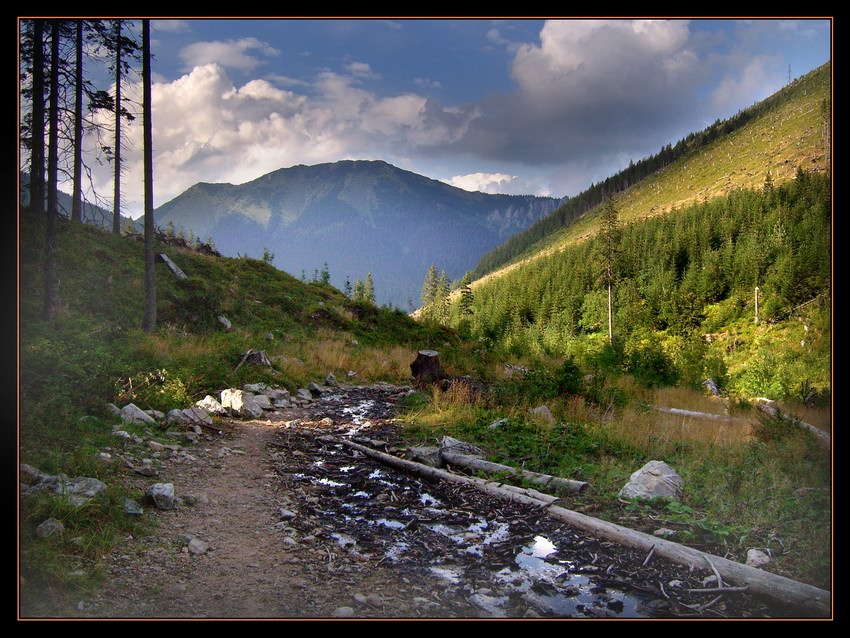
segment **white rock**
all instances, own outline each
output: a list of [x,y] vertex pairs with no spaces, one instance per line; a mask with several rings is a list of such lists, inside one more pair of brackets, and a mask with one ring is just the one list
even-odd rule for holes
[[653,532],[653,535],[666,539],[675,537],[678,533],[676,531],[668,528],[659,528]]
[[490,429],[498,429],[503,427],[508,424],[508,419],[504,418],[492,422],[488,427]]
[[226,316],[222,315],[217,315],[217,319],[222,326],[227,330],[229,331],[232,327],[232,323],[230,321]]
[[150,486],[146,492],[147,496],[152,500],[157,508],[163,510],[170,510],[175,508],[175,500],[174,485],[171,483],[157,483]]
[[231,412],[244,417],[255,418],[260,418],[263,414],[263,410],[254,400],[253,396],[241,390],[231,388],[222,391],[221,396],[221,405]]
[[194,406],[204,410],[210,414],[225,414],[226,411],[219,401],[211,395],[206,395],[204,398],[196,402]]
[[192,538],[187,545],[189,553],[193,555],[203,555],[209,550],[209,544],[197,538]]
[[128,423],[139,423],[143,424],[156,425],[156,420],[132,403],[130,403],[120,410],[122,420]]
[[771,561],[770,557],[765,553],[760,550],[752,548],[748,550],[747,554],[746,563],[749,566],[760,568],[770,563]]
[[352,607],[344,606],[335,609],[332,613],[332,617],[339,618],[349,618],[354,617],[354,611]]
[[623,498],[641,498],[652,499],[662,497],[677,499],[681,498],[683,487],[683,482],[680,476],[670,466],[663,462],[653,460],[632,474],[629,481],[620,491],[619,496]]

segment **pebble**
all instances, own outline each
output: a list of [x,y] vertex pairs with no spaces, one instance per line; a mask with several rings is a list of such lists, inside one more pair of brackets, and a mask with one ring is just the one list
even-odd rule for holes
[[188,551],[193,555],[203,555],[209,550],[209,544],[197,538],[192,538],[187,547]]
[[383,600],[381,596],[376,594],[369,594],[367,597],[367,604],[377,607],[381,607],[383,604]]
[[297,540],[296,542],[295,539],[290,536],[287,536],[283,538],[283,543],[285,546],[293,548],[298,546]]
[[54,518],[48,518],[41,523],[36,529],[37,536],[44,539],[49,538],[55,535],[61,535],[65,529],[63,524],[58,520]]
[[296,514],[290,510],[284,508],[280,508],[280,511],[279,509],[281,519],[291,519],[296,517]]
[[356,593],[353,597],[356,602],[360,604],[366,604],[367,602],[367,596],[361,593]]
[[354,611],[352,607],[344,606],[335,609],[332,613],[332,617],[339,618],[349,618],[354,617]]

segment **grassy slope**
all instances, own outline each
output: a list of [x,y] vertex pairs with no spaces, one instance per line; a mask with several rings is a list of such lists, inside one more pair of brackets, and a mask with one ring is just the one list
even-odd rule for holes
[[[721,196],[737,188],[761,187],[769,170],[776,184],[793,178],[798,165],[807,170],[823,170],[820,104],[822,100],[830,95],[830,66],[826,65],[793,82],[781,91],[787,94],[775,107],[738,130],[714,140],[706,146],[642,181],[615,199],[622,223],[633,223],[680,208],[688,204]],[[574,223],[543,239],[505,266],[472,283],[473,288],[513,270],[523,264],[561,249],[566,245],[586,239],[597,232],[600,207],[585,213]]]
[[[348,369],[357,372],[356,381],[405,381],[416,349],[439,346],[449,363],[459,355],[454,335],[445,329],[420,326],[402,313],[349,302],[339,291],[319,283],[306,284],[262,262],[250,259],[227,259],[171,247],[161,247],[190,277],[180,282],[162,263],[156,263],[158,329],[150,336],[139,330],[144,304],[143,243],[113,236],[94,227],[59,220],[59,310],[52,324],[40,319],[43,279],[43,223],[24,212],[21,219],[21,383],[20,460],[46,472],[99,478],[110,486],[105,497],[78,508],[62,500],[41,495],[24,500],[21,513],[22,575],[44,597],[24,600],[24,615],[49,615],[62,602],[91,592],[103,575],[99,563],[104,552],[127,535],[143,533],[145,524],[123,514],[123,497],[142,497],[122,486],[126,471],[120,463],[99,460],[97,453],[118,443],[104,404],[134,402],[144,409],[186,407],[199,398],[246,382],[269,381],[293,390],[309,381],[321,381],[329,371],[344,378]],[[263,349],[275,362],[275,371],[247,366],[233,372],[247,348]],[[66,526],[64,536],[43,540],[33,534],[38,524],[52,515]],[[143,427],[125,426],[130,432],[172,443],[159,432],[146,432]],[[226,333],[215,317],[220,312],[233,321],[233,330]],[[138,449],[139,458],[150,453]]]

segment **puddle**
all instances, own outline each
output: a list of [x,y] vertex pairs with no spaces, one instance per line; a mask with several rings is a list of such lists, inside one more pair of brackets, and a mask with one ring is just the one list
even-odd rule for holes
[[362,401],[354,406],[342,408],[341,413],[351,418],[352,424],[359,426],[365,425],[368,416],[375,405],[375,401],[371,399],[367,399]]

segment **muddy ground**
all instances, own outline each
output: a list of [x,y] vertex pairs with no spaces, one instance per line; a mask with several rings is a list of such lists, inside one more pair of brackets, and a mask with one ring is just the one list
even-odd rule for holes
[[[410,388],[383,385],[335,389],[307,408],[290,409],[267,421],[224,421],[221,435],[207,434],[198,444],[162,460],[156,481],[175,483],[176,493],[193,503],[168,512],[147,508],[144,515],[157,519],[152,533],[144,538],[127,538],[108,559],[108,578],[101,591],[58,613],[63,616],[126,618],[495,618],[763,617],[794,614],[743,593],[716,595],[686,591],[711,586],[709,568],[691,569],[593,538],[546,516],[541,510],[496,499],[478,491],[399,472],[327,438],[365,440],[388,452],[403,455],[398,429],[392,422],[396,403]],[[194,555],[185,547],[190,536],[209,544],[207,553]],[[129,479],[140,491],[153,481],[132,475]]]

